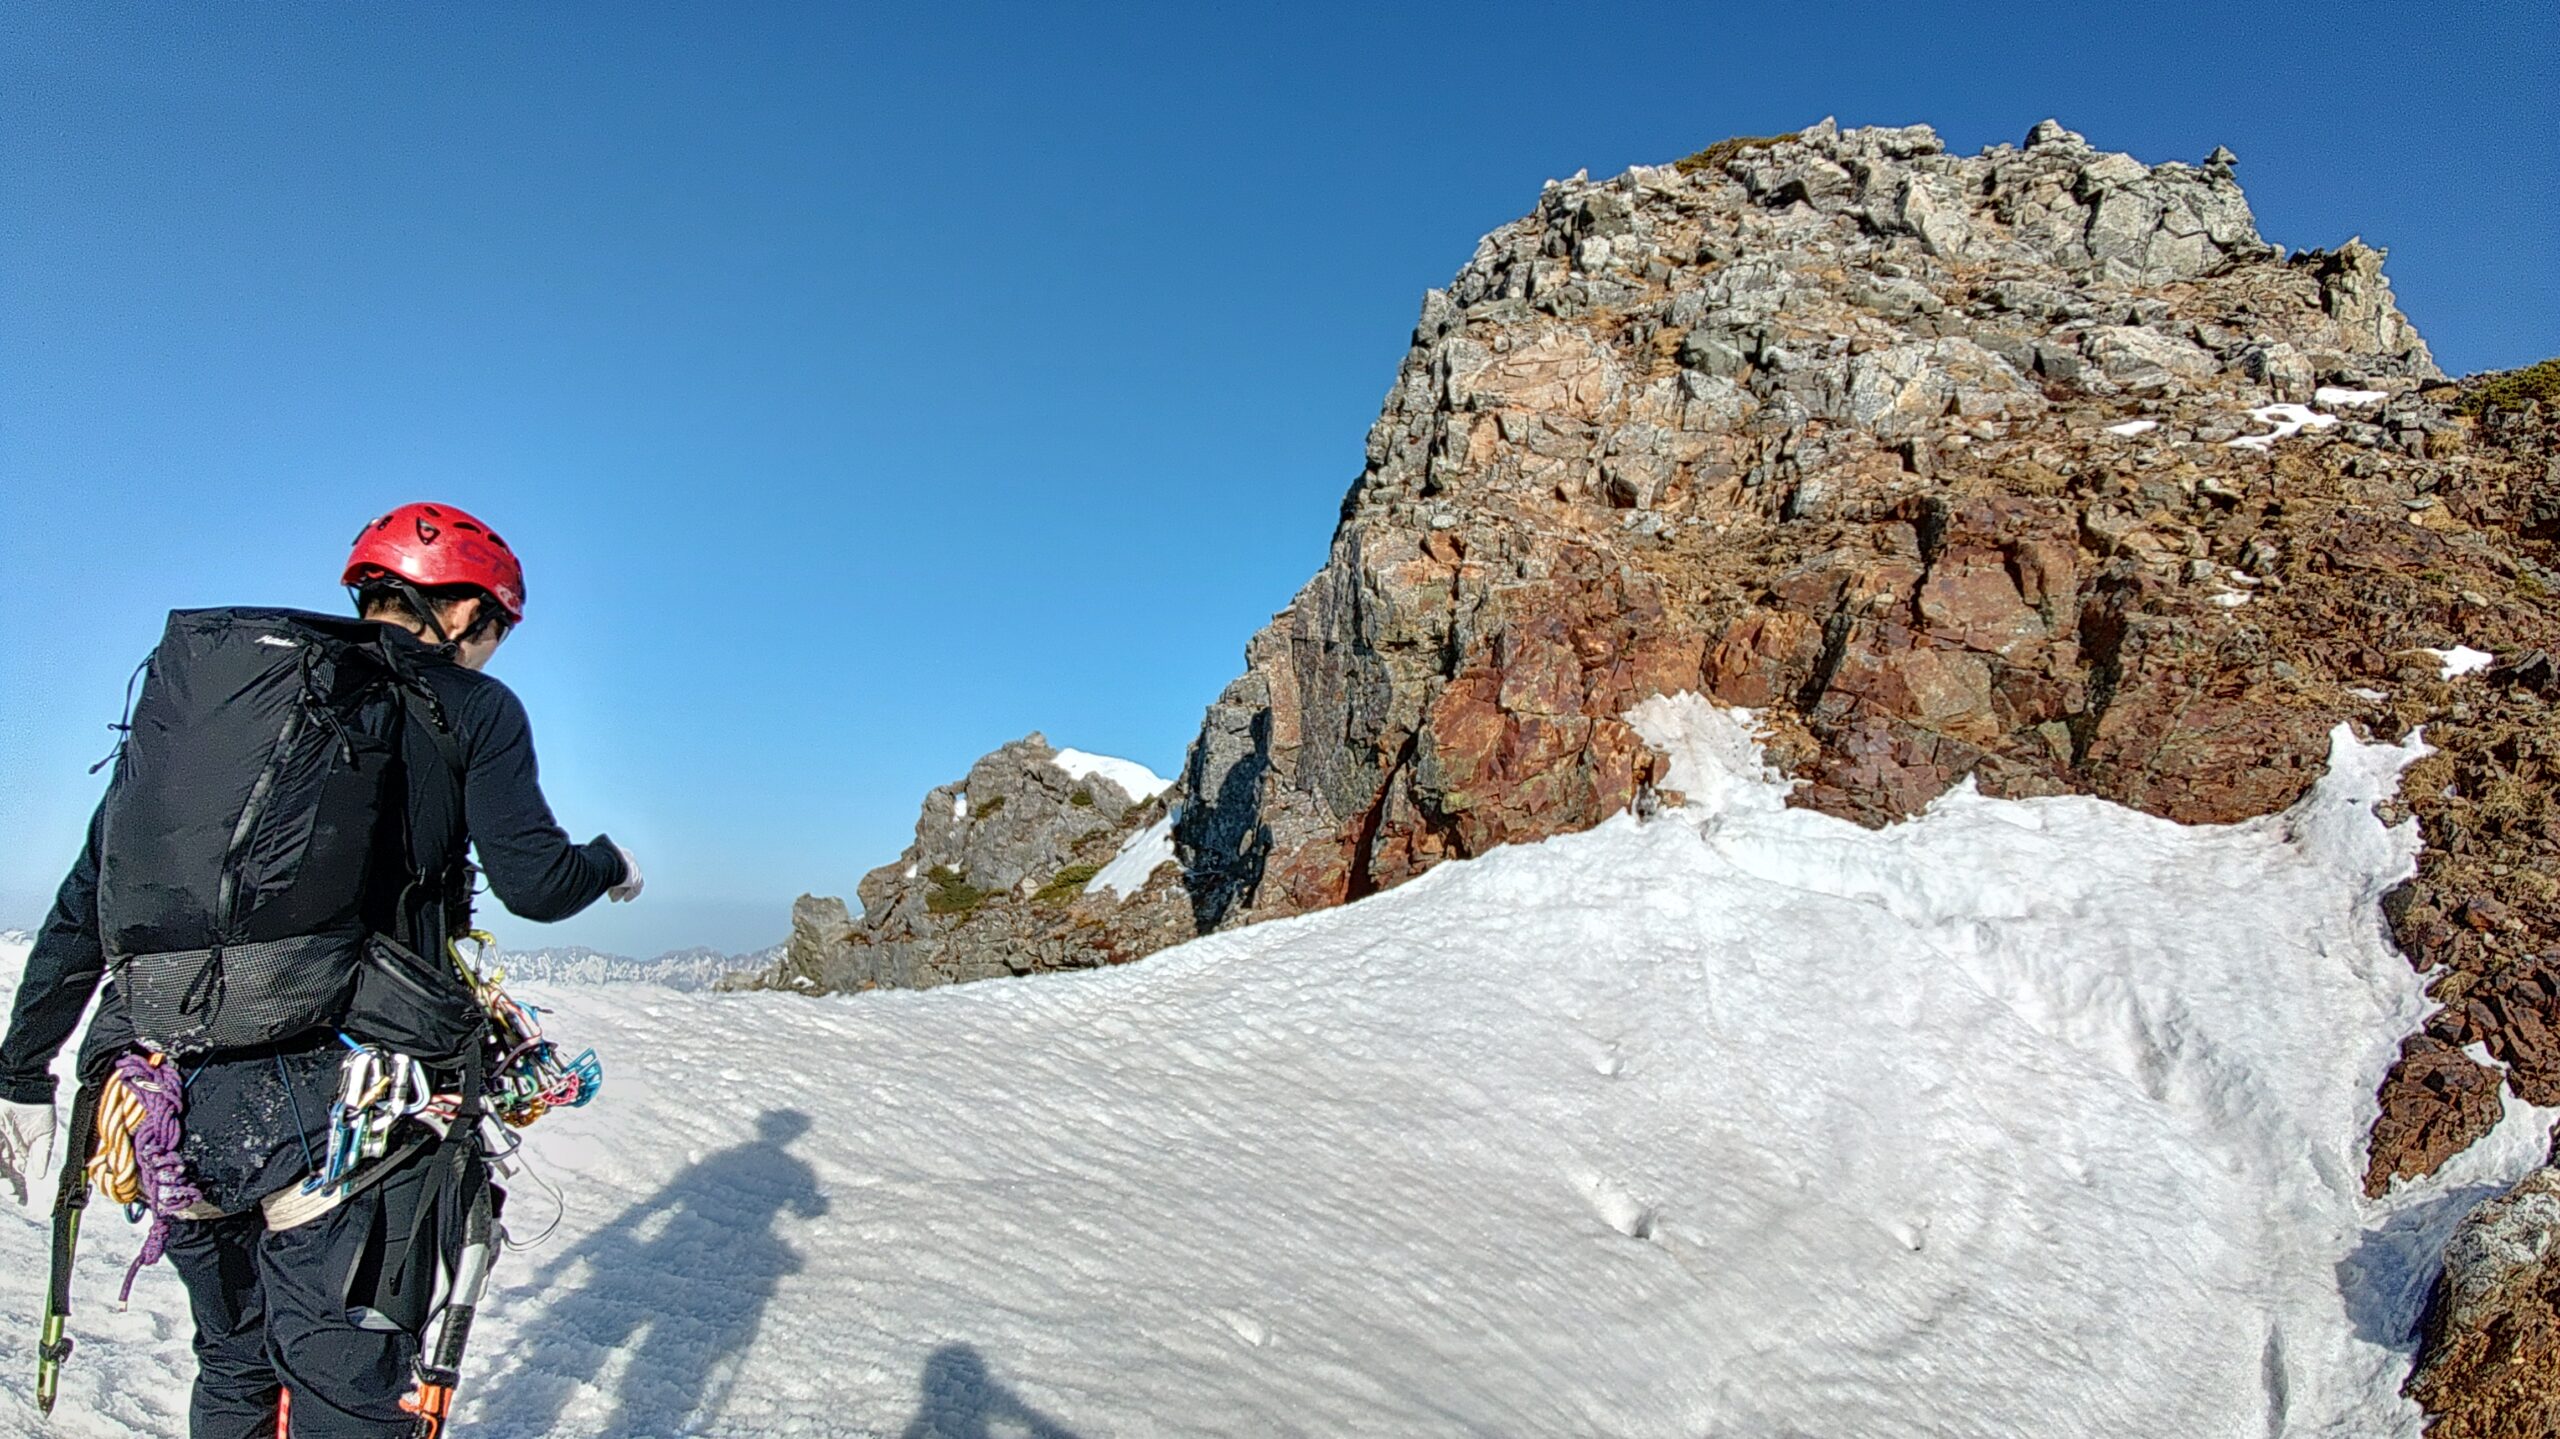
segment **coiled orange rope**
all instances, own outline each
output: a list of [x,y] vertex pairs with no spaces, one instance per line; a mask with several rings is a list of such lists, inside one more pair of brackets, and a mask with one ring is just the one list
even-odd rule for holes
[[[147,1116],[143,1101],[121,1072],[106,1079],[100,1094],[97,1115],[97,1144],[87,1170],[90,1185],[117,1203],[131,1208],[143,1203],[140,1169],[133,1140]],[[155,1068],[163,1064],[165,1056],[153,1053],[147,1060]]]

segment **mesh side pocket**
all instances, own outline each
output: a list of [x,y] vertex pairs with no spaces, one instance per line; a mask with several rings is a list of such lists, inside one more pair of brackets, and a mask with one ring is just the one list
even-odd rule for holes
[[352,935],[316,935],[232,946],[137,955],[121,961],[119,972],[138,1040],[151,1047],[181,1056],[256,1047],[316,1029],[336,1027],[344,1015],[356,981],[359,940]]

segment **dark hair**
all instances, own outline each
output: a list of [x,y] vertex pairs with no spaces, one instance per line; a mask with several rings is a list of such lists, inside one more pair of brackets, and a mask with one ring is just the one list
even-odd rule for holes
[[352,588],[358,618],[395,621],[405,614],[428,624],[431,629],[441,630],[441,615],[419,609],[422,602],[431,611],[439,611],[455,601],[480,600],[479,616],[464,634],[448,638],[466,639],[492,621],[503,629],[512,625],[511,617],[486,588],[469,583],[421,586],[390,575],[375,574],[358,581]]

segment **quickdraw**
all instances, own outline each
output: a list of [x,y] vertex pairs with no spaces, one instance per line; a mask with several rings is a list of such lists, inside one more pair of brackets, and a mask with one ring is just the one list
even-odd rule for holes
[[458,1107],[458,1096],[435,1094],[424,1065],[407,1055],[340,1036],[349,1051],[341,1063],[339,1092],[331,1110],[327,1147],[321,1170],[303,1183],[303,1193],[316,1193],[347,1184],[359,1167],[388,1153],[392,1134],[401,1121],[413,1118],[448,1118]]
[[[539,1009],[521,1003],[505,992],[503,969],[484,971],[464,960],[457,945],[452,956],[490,1020],[486,1085],[489,1110],[511,1127],[525,1128],[555,1108],[582,1107],[599,1093],[603,1077],[600,1059],[591,1047],[566,1060],[542,1032]],[[484,964],[495,943],[492,935],[474,930],[467,937],[475,943]]]
[[[600,1090],[601,1063],[591,1048],[565,1061],[540,1029],[539,1011],[505,993],[503,971],[474,965],[457,944],[449,946],[450,958],[488,1018],[485,1107],[511,1127],[523,1128],[554,1108],[583,1106]],[[362,1167],[388,1154],[395,1130],[406,1120],[421,1119],[439,1128],[460,1112],[460,1095],[436,1093],[427,1069],[411,1056],[340,1035],[347,1050],[329,1120],[328,1142],[322,1165],[302,1186],[307,1194],[348,1186]],[[494,938],[479,930],[468,934],[484,963],[494,947]],[[112,1178],[100,1181],[110,1194],[123,1195]]]

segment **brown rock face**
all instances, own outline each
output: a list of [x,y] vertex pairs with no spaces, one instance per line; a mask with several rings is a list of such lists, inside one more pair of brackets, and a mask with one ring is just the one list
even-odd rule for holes
[[2419,1364],[2405,1391],[2430,1411],[2429,1439],[2547,1439],[2560,1432],[2560,1167],[2545,1167],[2467,1216],[2447,1246],[2446,1268],[2431,1297]]
[[2427,1033],[2407,1037],[2391,1083],[2383,1090],[2383,1108],[2372,1129],[2367,1191],[2379,1192],[2401,1173],[2429,1173],[2495,1126],[2503,1112],[2499,1076],[2452,1045]]
[[[1532,215],[1489,236],[1448,290],[1431,293],[1322,571],[1247,649],[1247,670],[1212,707],[1186,769],[1177,839],[1202,930],[1340,904],[1490,846],[1584,828],[1639,799],[1657,775],[1621,715],[1645,696],[1686,689],[1765,710],[1806,805],[1875,825],[1910,814],[1965,777],[1996,796],[2091,793],[2184,822],[2229,822],[2279,811],[2308,788],[2342,720],[2395,740],[2420,723],[2437,749],[2405,789],[2428,845],[2419,878],[2393,899],[2394,930],[2445,1006],[2384,1085],[2369,1184],[2430,1172],[2496,1121],[2501,1075],[2463,1053],[2484,1044],[2519,1096],[2560,1094],[2560,809],[2554,809],[2560,447],[2538,409],[2468,417],[2391,299],[2378,252],[2357,244],[2286,258],[2259,240],[2227,164],[2145,166],[2045,124],[2023,146],[1949,157],[1927,130],[1812,131],[1779,143],[1718,148],[1693,166],[1550,184]],[[2448,680],[2433,650],[2463,644],[2499,655],[2501,670]]]

